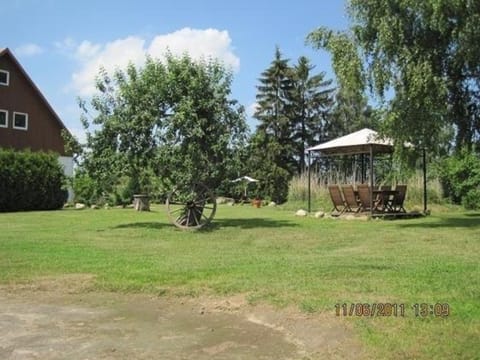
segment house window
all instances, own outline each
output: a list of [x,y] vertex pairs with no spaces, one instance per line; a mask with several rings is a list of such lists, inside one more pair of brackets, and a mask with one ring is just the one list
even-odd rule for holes
[[13,127],[14,129],[27,130],[28,128],[28,114],[24,113],[14,112],[13,121]]
[[8,86],[9,84],[9,72],[4,70],[0,70],[0,85],[3,85]]
[[1,110],[0,108],[0,127],[5,128],[9,127],[8,126],[8,111],[6,110]]

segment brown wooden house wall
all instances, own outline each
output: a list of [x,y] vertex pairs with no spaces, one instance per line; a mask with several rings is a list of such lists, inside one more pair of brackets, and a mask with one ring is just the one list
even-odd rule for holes
[[[0,147],[5,148],[13,148],[18,150],[29,149],[33,151],[53,151],[61,155],[65,155],[64,143],[61,132],[65,127],[38,89],[7,49],[0,53],[0,69],[5,70],[9,72],[9,86],[0,85],[0,109],[8,111],[8,128],[0,127]],[[14,112],[28,113],[28,126],[27,130],[17,129],[13,129],[13,118]]]

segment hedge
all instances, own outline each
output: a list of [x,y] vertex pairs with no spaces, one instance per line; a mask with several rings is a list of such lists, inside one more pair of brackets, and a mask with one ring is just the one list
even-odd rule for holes
[[40,210],[49,210],[58,209],[62,207],[66,199],[66,192],[63,188],[65,177],[57,155],[48,153],[24,151],[20,152],[11,150],[0,149],[0,212],[15,211]]

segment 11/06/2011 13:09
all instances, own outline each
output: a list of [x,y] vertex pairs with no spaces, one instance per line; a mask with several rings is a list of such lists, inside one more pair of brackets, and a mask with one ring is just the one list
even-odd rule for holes
[[379,317],[383,317],[387,316],[392,317],[405,317],[409,309],[413,310],[413,315],[417,317],[426,317],[431,316],[444,318],[450,316],[450,305],[447,303],[437,303],[433,304],[423,303],[414,303],[411,307],[403,303],[351,303],[349,304],[345,303],[341,304],[337,303],[335,306],[335,316]]

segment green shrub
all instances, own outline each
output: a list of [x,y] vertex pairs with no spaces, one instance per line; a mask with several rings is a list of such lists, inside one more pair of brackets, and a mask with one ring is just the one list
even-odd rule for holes
[[288,195],[290,175],[288,171],[273,164],[268,168],[264,168],[254,173],[254,178],[259,179],[257,196],[264,199],[272,200],[279,204],[283,203],[287,201]]
[[73,188],[75,196],[74,201],[82,203],[89,205],[96,204],[101,196],[98,191],[95,181],[85,173],[80,171],[75,174],[73,181]]
[[58,160],[57,155],[38,152],[32,152],[28,151],[20,152],[9,150],[0,149],[0,212],[13,211],[42,210],[51,210],[61,208],[66,200],[67,196],[67,192],[64,188],[65,178],[63,170]]
[[476,210],[480,209],[480,188],[478,189],[473,189],[468,191],[462,198],[462,205],[465,209],[470,210]]
[[454,203],[463,205],[469,209],[475,209],[479,207],[480,194],[480,157],[475,153],[464,150],[459,153],[447,159],[442,162],[440,171],[442,183],[444,188],[445,194],[451,198]]

